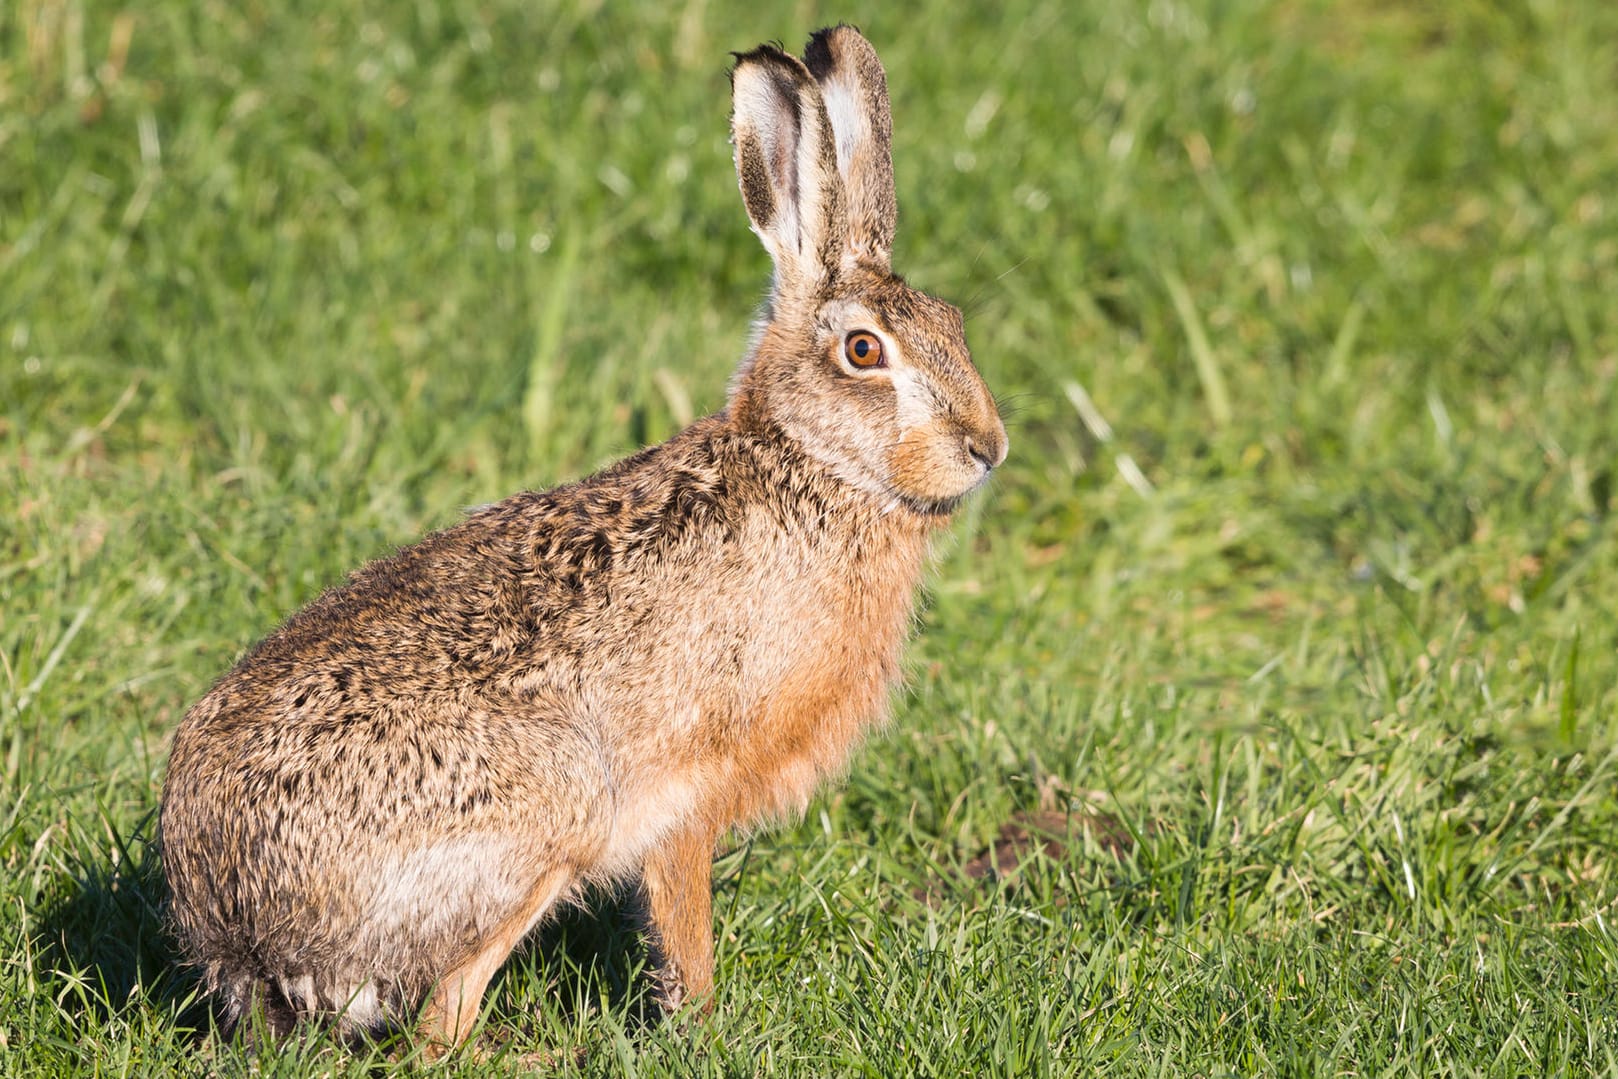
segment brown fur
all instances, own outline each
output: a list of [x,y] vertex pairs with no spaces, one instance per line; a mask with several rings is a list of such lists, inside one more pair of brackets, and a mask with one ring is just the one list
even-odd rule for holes
[[[176,735],[164,791],[160,831],[175,931],[233,1023],[258,1006],[275,1034],[302,1018],[327,1017],[349,1031],[422,1017],[428,1035],[453,1046],[471,1031],[486,982],[524,935],[585,883],[637,879],[664,1003],[706,999],[712,988],[710,855],[726,830],[801,811],[820,780],[842,768],[861,733],[884,716],[932,533],[1005,455],[1005,431],[966,350],[958,311],[907,287],[886,265],[893,225],[886,89],[874,51],[850,28],[838,27],[811,40],[809,65],[768,46],[738,58],[733,126],[743,200],[777,267],[767,318],[739,371],[726,410],[581,482],[513,497],[354,573],[257,645],[189,712]],[[858,371],[842,359],[845,334],[881,333],[890,365]]]

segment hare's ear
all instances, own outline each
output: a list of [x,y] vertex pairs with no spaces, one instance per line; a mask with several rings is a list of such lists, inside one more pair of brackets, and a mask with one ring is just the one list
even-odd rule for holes
[[891,153],[891,115],[884,71],[873,47],[853,26],[840,25],[814,33],[805,51],[806,66],[819,87],[835,138],[836,163],[846,191],[848,224],[847,241],[850,255],[888,267],[896,224],[896,205]]
[[846,235],[843,188],[837,172],[833,135],[817,85],[800,60],[769,44],[739,56],[731,77],[733,94],[732,139],[741,194],[753,227],[775,262],[777,294],[815,289],[837,271]]

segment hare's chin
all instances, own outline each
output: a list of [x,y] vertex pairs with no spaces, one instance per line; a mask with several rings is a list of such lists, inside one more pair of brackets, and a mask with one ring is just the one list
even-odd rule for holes
[[922,516],[942,518],[950,516],[957,511],[967,498],[981,487],[988,474],[986,474],[957,493],[951,494],[927,493],[896,490],[897,501],[903,504],[912,511]]

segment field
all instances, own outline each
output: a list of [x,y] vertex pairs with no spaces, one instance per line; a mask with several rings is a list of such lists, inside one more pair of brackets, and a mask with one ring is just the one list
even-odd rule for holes
[[894,721],[795,826],[737,841],[716,865],[717,1005],[701,1026],[647,1022],[641,949],[611,899],[550,927],[496,979],[478,1048],[441,1074],[722,1075],[1618,1075],[1618,6],[1575,0],[1402,4],[1368,0],[930,3],[849,9],[726,0],[649,3],[19,0],[0,13],[0,1075],[385,1074],[415,1066],[409,1041],[345,1051],[313,1038],[257,1060],[209,1035],[209,1014],[162,932],[153,820],[173,726],[241,650],[350,569],[504,494],[582,475],[719,407],[769,269],[741,208],[727,146],[728,53],[849,17],[883,53],[894,98],[900,272],[964,307],[976,363],[1005,406],[1011,458],[942,544]]

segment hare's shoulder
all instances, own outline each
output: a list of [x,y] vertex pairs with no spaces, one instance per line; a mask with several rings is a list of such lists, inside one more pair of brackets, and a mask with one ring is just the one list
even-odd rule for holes
[[346,580],[327,589],[252,649],[239,667],[276,683],[294,673],[327,672],[341,690],[371,674],[487,667],[507,661],[547,626],[553,631],[609,602],[615,582],[678,549],[720,548],[752,501],[769,495],[755,468],[738,467],[739,452],[721,417],[709,417],[665,443],[644,449],[586,478],[543,491],[524,491],[474,511],[458,522],[358,568]]

